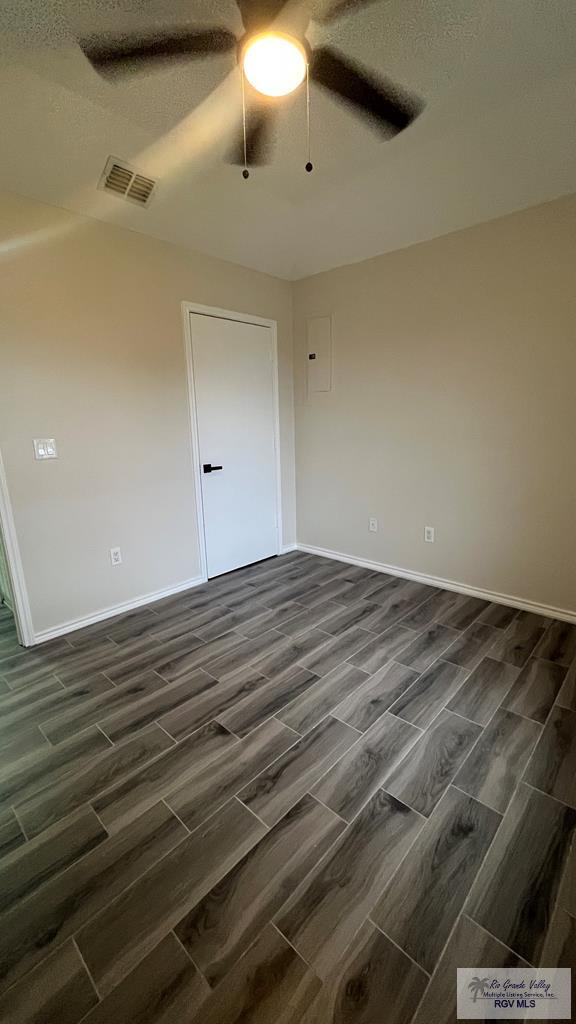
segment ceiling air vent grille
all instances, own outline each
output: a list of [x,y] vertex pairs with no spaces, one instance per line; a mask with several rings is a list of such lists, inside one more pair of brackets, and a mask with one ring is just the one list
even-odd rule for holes
[[106,164],[98,186],[102,190],[108,191],[140,206],[147,206],[151,198],[156,185],[156,181],[138,172],[133,167],[111,156]]

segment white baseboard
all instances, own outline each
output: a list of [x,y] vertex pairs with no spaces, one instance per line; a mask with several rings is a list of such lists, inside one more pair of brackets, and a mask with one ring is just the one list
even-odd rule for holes
[[[282,546],[280,554],[298,550],[359,566],[375,571],[382,572],[501,604],[576,624],[576,611],[541,604],[513,595],[503,594],[464,584],[460,582],[413,571],[316,546],[299,543],[294,543]],[[36,645],[173,595],[177,594],[205,583],[207,579],[201,576],[186,580],[167,588],[143,595],[125,602],[106,608],[87,616],[65,622],[53,627],[34,633],[33,645]]]
[[369,560],[307,544],[297,543],[297,549],[305,552],[356,565],[375,571],[382,572],[418,582],[482,599],[576,624],[576,611],[541,604],[516,596],[486,590],[451,580],[409,570],[399,567]]
[[125,602],[106,608],[87,616],[65,622],[53,627],[34,633],[34,646],[104,620],[138,608],[142,606],[179,593],[207,582],[205,577],[194,577],[167,588],[143,595]]
[[[182,592],[207,582],[207,578],[200,576],[185,581],[168,588],[140,596],[136,598],[98,611],[90,615],[64,622],[56,626],[33,633],[33,645],[37,645],[107,619],[138,608],[142,606]],[[279,554],[284,554],[298,549],[296,542],[281,546]]]

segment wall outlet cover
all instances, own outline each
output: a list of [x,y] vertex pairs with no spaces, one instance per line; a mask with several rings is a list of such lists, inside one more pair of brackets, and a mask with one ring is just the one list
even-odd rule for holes
[[372,532],[377,532],[378,530],[378,521],[376,517],[369,517],[369,531]]
[[110,560],[112,565],[114,566],[118,565],[122,563],[121,549],[118,547],[110,549]]
[[435,528],[431,526],[424,526],[424,541],[430,543],[434,543],[435,539]]

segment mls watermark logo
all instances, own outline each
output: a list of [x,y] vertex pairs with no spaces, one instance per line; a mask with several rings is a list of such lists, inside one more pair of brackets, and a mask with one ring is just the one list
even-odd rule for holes
[[457,968],[457,1016],[459,1020],[483,1019],[558,1020],[571,1020],[571,972],[569,968]]

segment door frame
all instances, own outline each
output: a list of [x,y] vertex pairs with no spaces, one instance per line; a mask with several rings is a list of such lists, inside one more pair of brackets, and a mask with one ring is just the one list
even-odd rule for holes
[[275,471],[276,554],[280,553],[282,545],[282,495],[280,437],[277,321],[242,312],[238,312],[191,302],[183,301],[181,305],[187,375],[187,387],[192,465],[195,490],[197,531],[202,581],[208,581],[205,524],[202,497],[202,482],[200,468],[200,452],[191,327],[190,314],[197,314],[249,324],[266,327],[271,330],[272,346],[272,371]]
[[18,541],[6,475],[1,450],[0,451],[0,526],[14,605],[12,610],[19,639],[22,645],[28,647],[36,643],[35,638],[27,589]]

